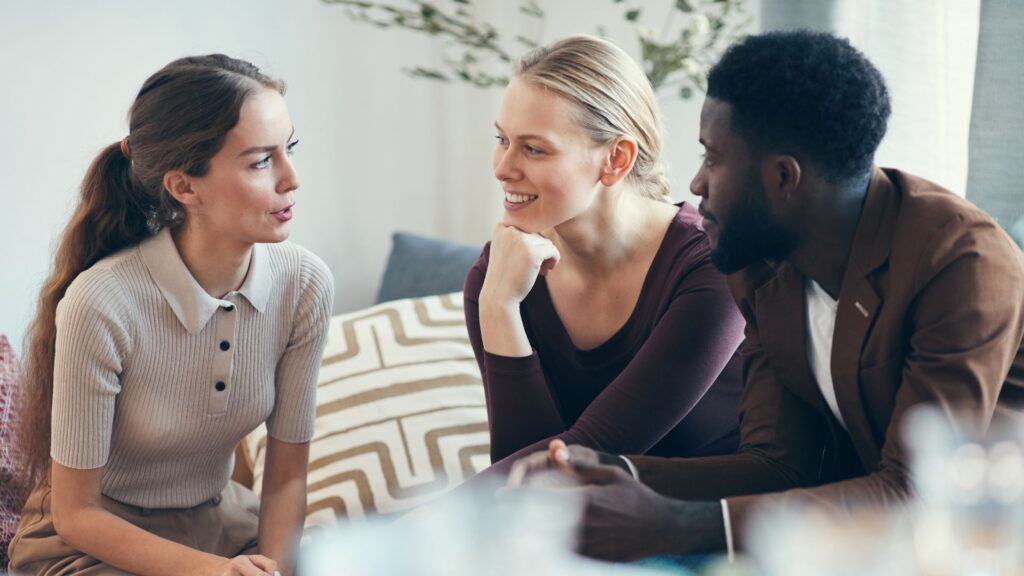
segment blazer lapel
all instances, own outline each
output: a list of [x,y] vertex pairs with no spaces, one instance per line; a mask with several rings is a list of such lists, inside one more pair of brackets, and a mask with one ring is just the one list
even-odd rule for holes
[[807,359],[806,348],[806,309],[803,285],[803,276],[788,263],[784,262],[777,266],[774,278],[756,290],[758,328],[762,346],[771,366],[779,377],[781,383],[824,414],[828,409],[812,375]]
[[882,170],[876,167],[871,181],[854,238],[840,293],[832,347],[831,370],[837,403],[846,428],[866,468],[871,470],[880,460],[881,438],[876,438],[868,421],[859,379],[860,357],[882,302],[870,280],[871,273],[887,261],[898,208],[898,199],[894,186]]

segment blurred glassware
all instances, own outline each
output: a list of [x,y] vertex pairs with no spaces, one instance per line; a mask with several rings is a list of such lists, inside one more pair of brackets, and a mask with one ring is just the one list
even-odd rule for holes
[[911,554],[906,517],[902,513],[867,508],[850,515],[838,516],[808,504],[767,509],[752,520],[748,534],[749,552],[756,566],[767,576],[860,576],[868,574],[875,576],[905,576],[913,573],[913,558]]
[[501,491],[498,499],[493,496],[499,485],[482,486],[478,492],[463,491],[420,508],[396,521],[374,521],[351,524],[313,537],[303,548],[301,573],[310,576],[477,576],[548,575],[609,576],[657,576],[665,573],[632,566],[591,561],[574,554],[576,531],[582,505],[578,492],[566,489],[566,481],[556,479],[549,482],[537,482],[545,487]]
[[948,413],[935,406],[921,406],[908,415],[904,432],[905,442],[912,451],[912,475],[917,498],[912,508],[913,541],[918,573],[927,576],[961,575],[972,576],[999,576],[1024,574],[1024,414],[998,413],[987,428],[952,411]]

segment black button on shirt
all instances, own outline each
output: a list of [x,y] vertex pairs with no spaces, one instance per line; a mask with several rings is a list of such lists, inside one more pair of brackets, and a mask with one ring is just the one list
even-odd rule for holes
[[231,345],[228,341],[225,340],[220,343],[220,348],[222,351],[226,351],[230,349]]
[[219,391],[224,391],[226,388],[226,384],[223,382],[217,382],[215,386],[216,390]]

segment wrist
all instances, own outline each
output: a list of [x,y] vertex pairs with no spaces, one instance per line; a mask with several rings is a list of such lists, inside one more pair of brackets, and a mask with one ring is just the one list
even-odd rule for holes
[[479,313],[480,331],[484,350],[492,354],[510,357],[523,357],[530,356],[533,352],[532,347],[526,334],[518,302],[503,298],[485,297],[481,294]]
[[617,467],[629,474],[631,478],[638,479],[636,472],[631,463],[627,460],[625,456],[598,451],[597,452],[599,465],[608,465]]
[[664,552],[670,554],[682,554],[720,552],[726,550],[726,538],[721,503],[717,501],[685,501],[666,498],[667,521],[665,529],[675,536],[670,544],[672,549]]
[[485,299],[481,296],[480,305],[480,319],[482,324],[487,324],[498,326],[504,325],[510,322],[514,322],[520,318],[520,307],[519,303],[508,299],[495,298]]
[[198,552],[202,555],[195,558],[195,563],[192,569],[186,569],[193,572],[205,576],[218,576],[224,573],[225,564],[231,559],[205,552]]
[[481,310],[488,309],[495,311],[505,311],[514,310],[518,311],[521,302],[517,299],[503,293],[499,290],[487,285],[486,280],[481,290],[479,298],[479,303]]

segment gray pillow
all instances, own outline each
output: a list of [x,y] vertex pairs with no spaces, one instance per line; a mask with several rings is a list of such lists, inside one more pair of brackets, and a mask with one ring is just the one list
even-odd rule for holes
[[1020,247],[1024,248],[1024,215],[1009,229],[1010,234]]
[[462,290],[466,274],[481,254],[482,247],[466,245],[399,232],[392,235],[392,246],[377,298],[377,303],[400,299],[450,293]]

